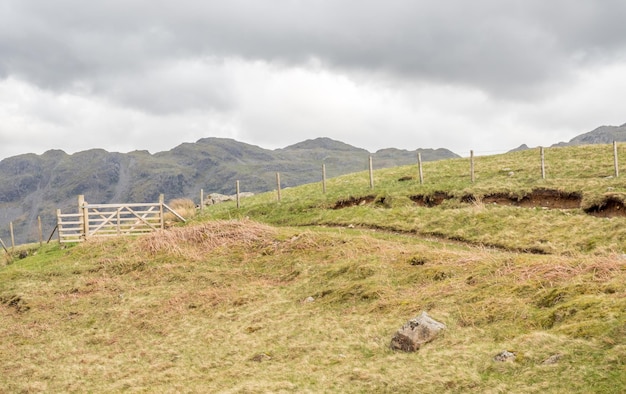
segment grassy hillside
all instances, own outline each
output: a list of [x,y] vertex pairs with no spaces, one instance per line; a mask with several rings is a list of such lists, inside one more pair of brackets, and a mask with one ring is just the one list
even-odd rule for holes
[[471,183],[469,158],[423,163],[424,184],[420,184],[417,166],[403,166],[376,171],[372,190],[367,171],[335,178],[327,182],[327,192],[323,195],[321,182],[281,191],[281,202],[277,203],[277,193],[269,193],[243,202],[239,211],[228,204],[214,207],[210,214],[215,218],[252,217],[272,224],[303,225],[357,226],[406,232],[510,250],[552,254],[626,252],[626,237],[624,200],[626,196],[626,177],[614,177],[613,150],[608,144],[579,147],[553,148],[545,152],[546,179],[542,179],[539,150],[532,150],[475,158],[475,182]]
[[[319,183],[283,190],[280,204],[272,192],[243,200],[240,210],[230,203],[213,206],[186,225],[140,238],[92,241],[65,249],[53,244],[28,257],[0,267],[0,392],[117,392],[121,391],[178,392],[582,392],[626,392],[626,262],[623,238],[624,217],[596,217],[584,211],[626,192],[622,178],[605,178],[612,174],[612,156],[595,147],[551,149],[547,180],[537,179],[538,153],[531,151],[476,159],[476,182],[471,185],[467,158],[424,164],[426,184],[418,184],[415,165],[377,171],[373,191],[366,172],[330,179],[324,195]],[[390,351],[390,338],[402,324],[424,310],[447,326],[442,336],[411,354]],[[533,203],[520,203],[536,189],[561,191],[546,209],[531,206],[547,202],[546,194]],[[554,209],[554,202],[576,194],[580,208]],[[499,362],[493,358],[505,349],[516,354],[515,361]],[[517,205],[508,205],[502,195],[512,196]],[[487,202],[494,193],[500,196],[497,204]],[[579,158],[594,161],[583,166]]]

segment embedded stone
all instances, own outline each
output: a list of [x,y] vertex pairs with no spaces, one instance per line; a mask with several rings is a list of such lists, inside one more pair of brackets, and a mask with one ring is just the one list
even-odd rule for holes
[[420,315],[410,320],[406,323],[396,332],[391,341],[391,348],[394,350],[401,350],[407,352],[414,352],[420,349],[423,344],[433,341],[446,326],[442,323],[431,318],[426,312],[422,312]]

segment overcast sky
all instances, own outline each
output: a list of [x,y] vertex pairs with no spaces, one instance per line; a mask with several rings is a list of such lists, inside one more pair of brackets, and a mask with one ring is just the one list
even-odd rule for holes
[[378,0],[172,0],[0,0],[0,159],[24,153],[41,153],[54,148],[71,153],[97,147],[120,153],[142,148],[154,153],[206,137],[228,137],[272,150],[311,138],[328,137],[373,151],[389,147],[408,149],[445,147],[467,157],[470,149],[486,154],[503,152],[523,144],[549,146],[600,126],[626,124],[626,1],[620,0]]

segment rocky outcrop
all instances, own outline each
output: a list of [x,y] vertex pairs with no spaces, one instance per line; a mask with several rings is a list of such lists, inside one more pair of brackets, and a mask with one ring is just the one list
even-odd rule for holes
[[[237,195],[227,195],[216,193],[210,193],[204,200],[204,206],[211,205],[222,203],[228,201],[236,201]],[[250,197],[254,195],[254,193],[248,192],[243,192],[239,194],[240,199],[243,198]]]
[[613,141],[621,142],[626,141],[626,124],[619,126],[601,126],[589,132],[577,136],[573,138],[568,142],[561,142],[552,146],[569,146],[576,145],[599,144],[608,144],[613,143]]

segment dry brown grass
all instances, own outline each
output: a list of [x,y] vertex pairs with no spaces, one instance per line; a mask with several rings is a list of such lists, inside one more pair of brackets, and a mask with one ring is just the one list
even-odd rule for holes
[[[247,220],[224,221],[181,227],[132,239],[94,240],[72,248],[42,253],[0,269],[0,392],[107,392],[130,391],[159,392],[543,392],[610,392],[624,389],[623,368],[626,363],[624,314],[626,310],[626,272],[621,255],[536,256],[420,239],[412,235],[343,228],[275,228]],[[448,326],[444,334],[415,354],[394,353],[388,343],[396,329],[423,310]],[[495,363],[493,357],[504,349],[517,353],[516,362]],[[559,354],[557,363],[545,366],[544,361]]]
[[153,255],[165,253],[196,259],[202,259],[204,255],[214,249],[236,245],[240,247],[265,246],[272,244],[272,237],[276,232],[272,227],[248,220],[220,220],[196,225],[169,229],[165,231],[160,231],[147,235],[140,240],[140,247]]
[[[194,218],[197,214],[197,210],[194,202],[190,199],[182,198],[171,200],[167,205],[178,214],[187,220]],[[165,213],[164,218],[166,222],[177,222],[181,220],[169,211]]]

